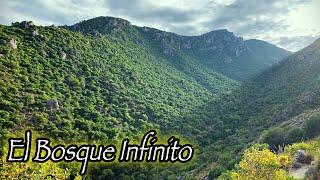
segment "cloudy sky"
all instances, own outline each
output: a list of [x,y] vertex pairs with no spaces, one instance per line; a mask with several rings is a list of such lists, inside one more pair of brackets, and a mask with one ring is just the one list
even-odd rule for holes
[[238,36],[242,36],[247,39],[253,38],[265,40],[292,51],[298,50],[309,44],[316,39],[320,37],[320,0],[217,0],[0,0],[0,24],[4,24],[8,25],[12,22],[26,20],[31,20],[35,22],[39,25],[70,25],[82,20],[98,16],[114,16],[121,17],[128,20],[133,24],[141,26],[149,26],[183,35],[197,35],[217,29],[223,28],[233,32]]

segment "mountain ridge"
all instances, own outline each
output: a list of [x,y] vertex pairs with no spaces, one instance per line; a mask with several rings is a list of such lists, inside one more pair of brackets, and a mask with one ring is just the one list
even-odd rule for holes
[[[133,28],[140,32],[141,36],[149,38],[152,41],[157,41],[159,45],[158,49],[166,56],[176,56],[180,53],[187,55],[189,59],[193,59],[193,61],[199,61],[202,65],[212,69],[233,79],[242,81],[248,79],[256,74],[263,69],[275,63],[277,63],[290,54],[290,52],[264,41],[255,41],[256,48],[253,48],[252,42],[253,40],[243,40],[243,38],[235,36],[233,32],[230,32],[226,29],[215,30],[196,36],[185,36],[170,32],[163,31],[155,28],[145,27],[141,27],[133,25],[128,21],[120,18],[108,17],[99,17],[83,21],[70,26],[63,26],[74,31],[79,31],[86,34],[92,34],[96,36],[100,36],[103,34],[126,34],[125,31],[129,31]],[[258,54],[264,51],[269,51],[273,53],[266,53],[261,58]],[[142,39],[137,39],[137,43],[143,43]],[[259,51],[259,53],[255,53],[255,51]]]

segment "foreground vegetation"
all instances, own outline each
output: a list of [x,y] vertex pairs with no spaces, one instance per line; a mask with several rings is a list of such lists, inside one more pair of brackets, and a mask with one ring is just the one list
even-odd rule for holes
[[306,178],[311,179],[318,179],[320,174],[320,165],[320,143],[319,139],[314,141],[300,143],[296,143],[286,147],[284,152],[277,154],[269,150],[267,145],[256,145],[246,150],[241,161],[237,164],[235,169],[224,173],[218,178],[222,180],[229,179],[239,179],[243,180],[246,179],[250,180],[259,179],[270,179],[279,180],[292,179],[296,178],[291,175],[289,170],[295,170],[293,169],[296,153],[302,150],[306,152],[310,157],[314,163],[313,171],[308,173]]

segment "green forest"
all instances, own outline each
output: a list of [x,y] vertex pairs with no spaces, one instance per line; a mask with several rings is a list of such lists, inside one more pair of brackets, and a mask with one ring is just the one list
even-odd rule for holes
[[[200,179],[206,177],[210,179],[242,179],[255,177],[258,170],[249,165],[262,165],[261,173],[272,175],[273,179],[293,179],[289,172],[296,152],[303,149],[317,164],[319,159],[320,111],[320,75],[320,41],[318,40],[303,50],[293,53],[263,41],[257,40],[245,40],[226,30],[217,30],[198,36],[183,36],[147,27],[138,27],[123,19],[108,17],[98,17],[69,26],[37,26],[30,22],[16,22],[10,26],[0,25],[0,156],[0,179],[38,178],[67,179]],[[174,134],[195,145],[197,151],[195,160],[186,164],[168,165],[129,163],[99,163],[90,165],[88,173],[83,176],[78,175],[79,165],[75,163],[48,163],[35,165],[31,163],[5,163],[7,138],[13,135],[21,136],[25,129],[29,129],[63,143],[86,142],[119,143],[123,138],[139,139],[147,130],[155,129],[162,135],[168,136]],[[319,169],[312,176],[319,179]],[[265,161],[260,161],[258,157],[265,157]],[[276,154],[281,150],[283,154]]]

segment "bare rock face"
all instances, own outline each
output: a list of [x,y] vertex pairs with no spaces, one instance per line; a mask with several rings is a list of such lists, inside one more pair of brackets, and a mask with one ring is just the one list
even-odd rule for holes
[[165,47],[163,50],[163,53],[168,56],[174,56],[174,52],[175,53],[173,49]]
[[145,43],[141,40],[135,40],[135,44],[139,45],[143,45]]
[[103,36],[100,32],[96,31],[93,31],[92,35],[96,36],[94,37],[102,38]]
[[21,28],[28,29],[36,25],[31,21],[23,21],[19,24]]
[[303,102],[306,104],[310,104],[314,103],[314,102],[316,98],[311,94],[312,95],[307,95],[303,98]]
[[9,46],[14,49],[17,49],[17,41],[16,40],[12,38],[9,42]]
[[41,52],[43,57],[47,57],[49,55],[45,52],[47,51],[42,50]]
[[59,27],[57,25],[53,24],[49,27],[53,27],[51,28],[56,29]]
[[52,99],[48,100],[46,104],[47,108],[49,108],[51,110],[55,110],[59,108],[59,104],[57,99]]
[[32,33],[33,38],[34,37],[39,35],[37,30],[34,30]]
[[65,60],[67,55],[64,51],[60,51],[60,58],[63,60]]
[[144,32],[149,32],[150,29],[149,28],[144,26],[142,29]]

